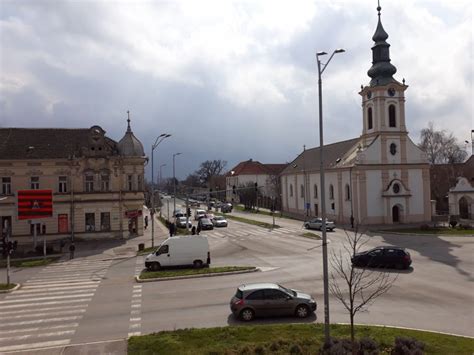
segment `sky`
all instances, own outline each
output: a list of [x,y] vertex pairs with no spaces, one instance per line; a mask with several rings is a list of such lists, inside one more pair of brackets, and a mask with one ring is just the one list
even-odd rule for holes
[[[128,109],[134,134],[141,140],[149,157],[154,139],[162,133],[173,134],[155,149],[155,172],[162,163],[163,178],[172,176],[172,155],[176,152],[176,176],[181,179],[196,170],[204,160],[226,159],[228,171],[240,161],[251,159],[265,163],[283,163],[292,161],[304,148],[319,146],[317,74],[315,52],[344,48],[347,52],[335,55],[323,76],[324,144],[358,137],[362,130],[360,86],[370,82],[367,72],[371,65],[372,36],[377,24],[377,0],[267,0],[230,1],[224,0],[177,1],[0,0],[0,127],[42,127],[87,128],[99,124],[113,140],[120,140],[126,130]],[[391,59],[397,70],[394,79],[406,81],[406,122],[411,139],[418,144],[421,130],[432,121],[436,129],[452,132],[460,142],[470,141],[473,127],[473,6],[470,0],[381,0],[382,23],[389,37]]]

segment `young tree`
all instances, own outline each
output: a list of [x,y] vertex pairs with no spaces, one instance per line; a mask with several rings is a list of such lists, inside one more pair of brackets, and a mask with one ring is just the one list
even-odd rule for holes
[[355,354],[355,343],[354,318],[358,312],[364,310],[379,297],[386,293],[397,279],[397,275],[393,276],[389,273],[385,271],[373,271],[366,268],[362,268],[356,267],[352,264],[351,259],[368,240],[364,233],[358,231],[357,224],[353,232],[345,231],[345,240],[343,246],[343,250],[333,251],[330,257],[330,262],[332,269],[330,274],[329,287],[331,293],[336,299],[340,301],[348,312],[350,317],[351,341],[353,345],[353,354]]
[[453,134],[444,130],[436,131],[432,122],[430,122],[427,128],[421,130],[419,147],[428,154],[428,159],[431,164],[461,163],[466,159],[467,155],[461,144],[459,144]]

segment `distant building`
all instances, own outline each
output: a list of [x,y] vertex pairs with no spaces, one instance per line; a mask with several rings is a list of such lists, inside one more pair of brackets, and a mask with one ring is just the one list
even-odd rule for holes
[[265,197],[274,197],[279,198],[279,175],[288,164],[265,164],[249,159],[238,164],[226,174],[226,183],[227,201],[239,202],[238,194],[233,194],[233,187],[240,188],[248,185],[257,183],[260,194]]
[[[324,146],[325,188],[325,202],[327,217],[341,223],[349,224],[352,216],[357,224],[378,224],[409,223],[429,221],[431,217],[429,164],[425,153],[412,142],[408,135],[405,118],[405,92],[408,87],[403,79],[402,83],[392,78],[397,69],[391,64],[387,34],[382,26],[379,8],[379,17],[376,31],[372,38],[374,42],[372,49],[372,66],[368,72],[371,79],[369,86],[361,87],[360,93],[362,100],[362,133],[360,137]],[[320,147],[306,150],[287,166],[281,175],[283,212],[295,216],[321,216],[320,155]]]
[[[144,167],[147,160],[142,144],[133,134],[128,120],[127,132],[118,143],[105,135],[105,131],[99,125],[86,129],[40,128],[0,128],[0,209],[1,235],[7,223],[11,226],[13,238],[21,243],[30,242],[33,234],[46,234],[48,240],[76,237],[89,238],[124,237],[143,234],[142,210],[144,202]],[[17,210],[17,190],[51,189],[53,193],[53,214],[51,218],[24,220],[19,220]]]

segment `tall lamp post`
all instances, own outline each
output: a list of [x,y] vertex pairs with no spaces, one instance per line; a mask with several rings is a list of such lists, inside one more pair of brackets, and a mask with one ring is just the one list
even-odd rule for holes
[[173,179],[174,193],[173,212],[173,214],[176,209],[176,186],[175,169],[175,157],[182,154],[183,153],[176,153],[174,154],[173,155]]
[[154,225],[155,203],[155,188],[154,183],[155,185],[154,176],[154,151],[161,142],[166,138],[170,137],[171,135],[172,134],[168,134],[164,133],[164,134],[159,135],[152,146],[152,158],[151,156],[152,164],[152,176],[151,180],[152,184],[152,203],[151,216],[152,238],[152,247],[154,247]]
[[329,290],[328,267],[327,242],[326,224],[325,191],[324,168],[323,158],[324,159],[323,149],[324,145],[323,140],[323,126],[322,103],[322,83],[321,76],[329,63],[335,54],[345,52],[345,49],[336,49],[331,55],[326,63],[321,63],[320,57],[328,54],[325,52],[317,52],[316,56],[318,69],[318,85],[319,107],[319,131],[320,153],[320,174],[321,196],[321,206],[322,228],[323,275],[324,287],[324,298],[325,338],[325,343],[328,344],[330,340],[330,334],[329,303]]
[[159,176],[159,180],[158,185],[161,185],[162,181],[162,168],[168,164],[162,164],[160,165]]

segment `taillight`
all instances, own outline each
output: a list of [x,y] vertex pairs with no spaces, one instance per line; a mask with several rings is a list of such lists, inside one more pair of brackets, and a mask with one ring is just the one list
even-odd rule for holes
[[235,303],[234,301],[234,305],[243,305],[244,304],[244,300],[242,299],[237,300]]
[[410,256],[409,255],[405,255],[404,258],[404,259],[408,261],[409,259],[410,261]]

